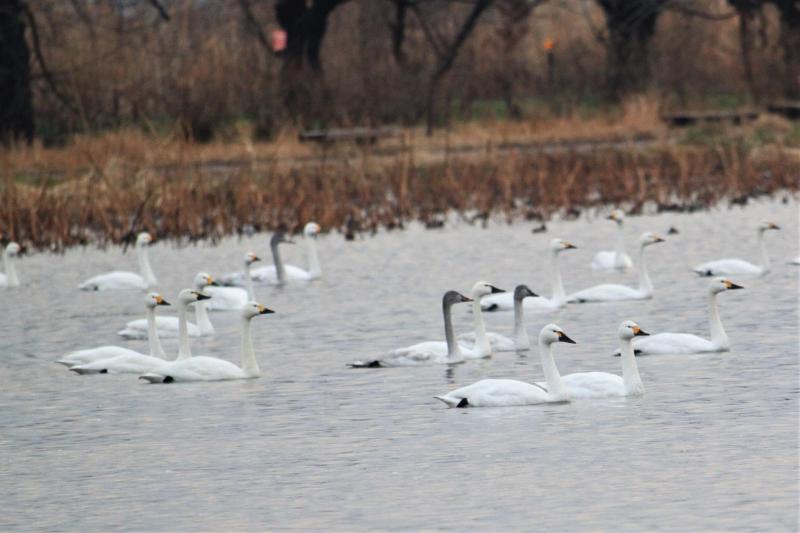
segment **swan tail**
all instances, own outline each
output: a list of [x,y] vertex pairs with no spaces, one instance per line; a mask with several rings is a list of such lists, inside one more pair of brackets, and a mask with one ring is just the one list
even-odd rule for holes
[[370,361],[355,361],[346,365],[352,368],[381,368],[383,367],[382,363],[378,360],[374,360]]
[[175,380],[170,376],[166,376],[159,374],[153,373],[150,373],[139,376],[141,377],[138,378],[154,384],[157,383],[171,383]]
[[74,366],[68,369],[80,375],[105,374],[109,373],[107,369],[103,369],[87,368],[80,366]]
[[99,286],[95,283],[83,283],[78,286],[79,291],[80,290],[87,291],[97,291],[99,290]]
[[434,396],[434,398],[439,400],[446,404],[448,407],[465,408],[469,406],[468,398],[458,398],[447,396]]

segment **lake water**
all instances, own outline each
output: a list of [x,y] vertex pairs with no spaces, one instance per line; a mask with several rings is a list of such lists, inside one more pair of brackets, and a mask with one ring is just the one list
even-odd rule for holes
[[[653,356],[638,359],[647,394],[642,398],[576,401],[569,404],[487,409],[448,409],[432,396],[485,377],[541,380],[538,354],[501,353],[488,360],[447,367],[352,370],[345,363],[424,340],[443,339],[440,297],[447,288],[466,292],[480,278],[510,290],[520,281],[549,296],[547,242],[556,235],[572,240],[580,249],[561,254],[567,292],[605,281],[636,284],[636,274],[602,274],[588,268],[595,250],[613,248],[615,225],[602,219],[551,222],[547,234],[531,234],[532,223],[491,223],[487,229],[456,223],[442,230],[410,229],[347,242],[338,234],[319,238],[324,278],[309,285],[278,289],[256,286],[259,299],[278,313],[254,320],[255,346],[264,376],[257,380],[216,383],[148,385],[129,375],[76,376],[52,361],[69,351],[113,342],[146,352],[146,342],[123,343],[114,333],[127,321],[144,315],[141,293],[84,293],[75,288],[83,278],[116,268],[136,270],[135,256],[120,251],[72,250],[63,256],[43,254],[21,259],[22,289],[0,291],[0,530],[256,530],[292,528],[346,530],[401,529],[498,530],[748,530],[793,531],[798,528],[798,271],[786,262],[798,255],[798,205],[766,201],[702,213],[630,217],[626,229],[630,252],[639,233],[676,227],[681,233],[648,250],[656,296],[652,301],[569,306],[555,315],[527,315],[532,339],[546,322],[557,322],[579,344],[554,347],[561,374],[594,369],[620,373],[619,359],[611,357],[620,320],[631,318],[651,333],[680,330],[708,336],[705,292],[708,281],[688,272],[693,263],[728,256],[758,260],[754,226],[767,217],[784,228],[766,235],[774,270],[764,278],[731,278],[747,289],[720,295],[721,315],[733,346],[731,353],[689,356]],[[154,243],[150,255],[164,295],[172,301],[199,270],[220,274],[238,269],[242,253],[251,249],[269,259],[266,235],[180,249],[168,243]],[[238,315],[215,312],[216,337],[193,341],[194,352],[238,361]],[[489,330],[511,333],[512,313],[488,315]],[[455,307],[455,328],[462,333],[472,326],[467,305]],[[301,244],[286,248],[287,263],[306,264]]]

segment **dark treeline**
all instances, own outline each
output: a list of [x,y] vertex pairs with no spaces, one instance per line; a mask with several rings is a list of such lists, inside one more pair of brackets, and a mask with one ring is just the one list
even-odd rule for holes
[[742,106],[800,97],[800,0],[121,0],[0,0],[0,138],[60,142],[75,132],[93,132],[130,125],[158,132],[168,128],[199,142],[232,134],[240,121],[248,121],[259,138],[269,138],[285,126],[306,127],[427,123],[429,129],[458,117],[468,117],[486,107],[514,119],[543,108],[556,113],[582,105],[612,104],[640,92],[654,95],[666,107],[709,105],[709,96]]

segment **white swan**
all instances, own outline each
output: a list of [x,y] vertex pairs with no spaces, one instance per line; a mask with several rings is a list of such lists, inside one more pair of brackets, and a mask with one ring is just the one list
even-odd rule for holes
[[632,259],[625,253],[625,244],[624,223],[625,217],[624,212],[619,209],[614,209],[606,219],[611,220],[617,223],[618,233],[616,248],[614,251],[600,251],[594,257],[591,264],[592,268],[598,270],[610,269],[623,270],[627,270],[633,266]]
[[115,271],[90,278],[79,285],[79,289],[90,291],[121,290],[132,290],[137,289],[144,290],[157,286],[157,280],[150,265],[146,247],[153,241],[149,233],[143,232],[138,234],[135,247],[141,275],[126,271]]
[[[552,299],[541,296],[526,298],[523,303],[526,309],[536,311],[557,310],[566,304],[565,293],[558,263],[559,254],[566,250],[578,248],[566,240],[557,238],[550,241],[549,247],[551,262],[551,277]],[[511,293],[502,293],[488,296],[482,299],[481,305],[484,311],[505,311],[515,309],[515,296]]]
[[245,289],[238,287],[229,287],[214,285],[208,286],[203,290],[213,298],[206,304],[208,310],[215,311],[240,310],[250,301],[255,300],[254,295],[253,284],[250,270],[253,263],[261,259],[252,252],[247,252],[244,257],[244,270],[243,281]]
[[[187,324],[189,335],[193,337],[209,336],[214,335],[215,331],[207,312],[206,301],[195,303],[195,314],[196,324]],[[163,338],[174,338],[179,336],[179,317],[160,316],[155,318],[158,335]],[[146,339],[148,325],[146,319],[138,319],[129,322],[117,334],[127,339]],[[202,292],[208,287],[216,283],[213,277],[206,273],[201,272],[194,277],[194,284],[196,291]]]
[[800,265],[800,256],[798,256],[798,257],[790,261],[789,260],[789,264],[796,265]]
[[[284,232],[280,230],[276,231],[269,242],[274,264],[252,270],[251,276],[254,281],[277,285],[283,285],[290,281],[310,281],[321,277],[321,270],[316,247],[316,240],[321,229],[319,225],[314,222],[308,222],[304,228],[304,235],[307,247],[309,266],[308,271],[293,265],[286,265],[282,262],[278,245],[282,243],[294,244],[294,241],[287,239]],[[223,276],[222,280],[225,285],[236,285],[241,286],[244,282],[244,277],[242,273],[236,273]]]
[[539,336],[539,347],[541,362],[547,385],[547,390],[537,385],[519,381],[506,379],[485,379],[464,387],[452,391],[444,395],[435,397],[451,407],[493,407],[527,405],[554,402],[570,401],[569,391],[564,384],[553,359],[552,350],[552,344],[559,342],[576,343],[564,333],[562,329],[554,324],[549,324],[542,329]]
[[770,230],[778,230],[781,228],[772,222],[762,222],[757,229],[757,238],[760,251],[761,259],[760,265],[756,265],[740,259],[723,259],[704,263],[694,267],[693,271],[702,276],[751,275],[760,276],[769,272],[771,264],[766,249],[764,241],[764,232]]
[[20,246],[15,242],[9,242],[4,249],[2,255],[5,274],[0,273],[0,287],[19,287],[20,283],[15,266],[15,262],[20,252]]
[[206,381],[217,381],[258,378],[261,374],[253,346],[251,334],[251,319],[257,316],[272,313],[273,311],[256,302],[249,302],[241,311],[241,367],[222,359],[204,356],[191,357],[186,329],[185,311],[182,319],[181,344],[186,356],[170,363],[165,363],[143,375],[139,378],[152,383],[189,382]]
[[[499,334],[489,332],[485,334],[489,340],[493,352],[514,351],[522,351],[530,349],[530,343],[524,320],[524,302],[530,297],[535,298],[539,296],[534,293],[525,285],[518,285],[513,292],[514,308],[514,328],[513,339]],[[459,335],[459,341],[469,344],[474,345],[476,336],[474,332]],[[502,293],[497,295],[500,296],[507,293]]]
[[458,339],[469,358],[475,358],[471,353],[476,353],[478,357],[490,357],[495,346],[503,346],[512,350],[514,341],[505,336],[495,333],[486,333],[481,304],[481,299],[492,294],[506,293],[502,290],[484,281],[479,281],[474,284],[471,291],[474,331],[460,335]]
[[[618,329],[619,344],[622,355],[622,376],[604,372],[588,372],[568,374],[562,377],[562,381],[573,399],[598,398],[629,396],[640,396],[644,394],[644,386],[640,377],[632,345],[633,337],[645,337],[650,334],[644,332],[634,321],[624,321]],[[547,388],[547,383],[537,383],[542,387]]]
[[[142,356],[142,354],[134,350],[112,345],[108,345],[91,349],[81,350],[69,353],[56,362],[71,368],[78,365],[84,365],[117,357],[131,357]],[[145,298],[145,303],[148,328],[148,339],[150,356],[157,357],[164,357],[165,353],[160,343],[155,326],[155,307],[171,305],[158,293],[149,293]]]
[[[149,355],[138,353],[126,353],[107,358],[100,359],[95,361],[70,367],[70,370],[82,375],[93,374],[141,374],[164,363],[166,355],[160,343],[156,327],[155,306],[160,305],[170,305],[159,293],[149,293],[145,299],[145,305],[147,313],[148,329]],[[208,298],[207,296],[194,293],[191,301]]]
[[708,288],[708,309],[710,332],[710,340],[695,335],[683,333],[661,333],[640,339],[635,339],[633,345],[636,354],[685,354],[726,351],[730,350],[730,342],[721,322],[716,300],[717,295],[728,290],[742,289],[742,287],[721,276],[712,280]]
[[411,346],[394,350],[380,358],[368,361],[356,361],[348,365],[354,368],[373,368],[393,366],[408,366],[438,364],[450,364],[464,362],[465,354],[471,358],[481,358],[479,351],[468,350],[459,345],[454,336],[451,314],[451,308],[454,304],[473,301],[455,291],[448,291],[443,295],[442,304],[446,342],[432,341],[419,343]]
[[644,252],[646,247],[664,241],[662,237],[646,231],[640,238],[639,263],[639,289],[617,284],[603,284],[579,291],[571,295],[566,299],[570,303],[605,302],[616,301],[650,299],[653,294],[653,286],[648,273]]

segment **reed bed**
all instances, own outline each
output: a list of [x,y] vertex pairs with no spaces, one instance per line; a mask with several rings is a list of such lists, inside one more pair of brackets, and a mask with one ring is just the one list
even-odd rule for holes
[[434,226],[452,211],[470,221],[483,220],[547,219],[555,214],[577,216],[581,211],[607,205],[621,205],[634,214],[644,209],[670,210],[701,209],[726,201],[741,202],[754,195],[797,190],[800,185],[800,156],[779,146],[753,147],[739,141],[705,146],[685,146],[660,142],[639,148],[621,146],[587,151],[562,150],[529,153],[518,149],[488,149],[430,160],[409,149],[391,156],[378,157],[369,149],[361,149],[359,157],[320,156],[302,164],[284,165],[254,159],[223,167],[210,163],[198,165],[155,165],[144,156],[134,163],[131,159],[109,158],[72,178],[45,176],[27,181],[6,173],[0,192],[0,228],[4,239],[14,239],[34,248],[60,250],[73,245],[127,243],[140,230],[183,243],[201,239],[215,240],[227,235],[283,227],[297,231],[307,220],[317,220],[324,228],[348,234],[398,228],[415,219]]

